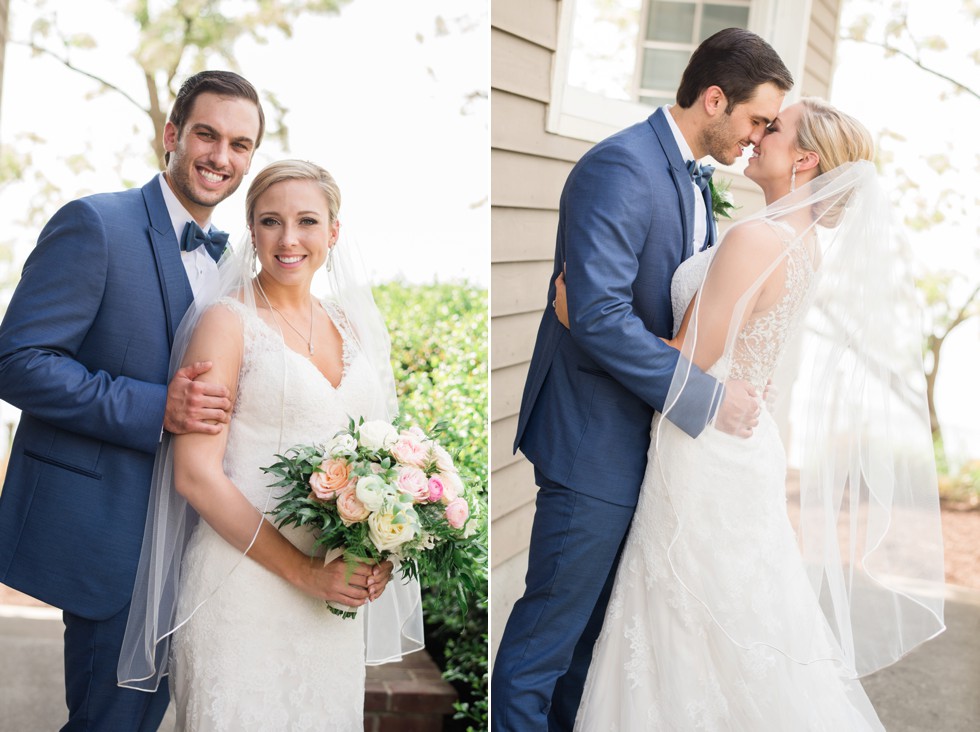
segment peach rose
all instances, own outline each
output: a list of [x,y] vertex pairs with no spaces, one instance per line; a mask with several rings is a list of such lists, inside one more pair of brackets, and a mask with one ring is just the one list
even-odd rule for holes
[[348,526],[352,524],[361,522],[368,518],[370,512],[357,497],[355,487],[352,484],[337,494],[336,503],[338,513],[342,521]]
[[334,499],[340,491],[346,487],[348,482],[351,468],[343,459],[331,459],[321,462],[318,470],[309,477],[309,483],[316,498],[322,501],[329,501]]

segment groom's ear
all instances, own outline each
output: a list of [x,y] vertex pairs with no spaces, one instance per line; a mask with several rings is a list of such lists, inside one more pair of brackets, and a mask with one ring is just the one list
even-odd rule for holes
[[700,99],[705,112],[709,116],[714,116],[727,110],[727,97],[721,88],[717,85],[713,85],[704,90]]
[[165,152],[175,152],[177,145],[177,141],[179,137],[179,132],[176,126],[172,122],[168,120],[165,125],[163,137],[163,144]]

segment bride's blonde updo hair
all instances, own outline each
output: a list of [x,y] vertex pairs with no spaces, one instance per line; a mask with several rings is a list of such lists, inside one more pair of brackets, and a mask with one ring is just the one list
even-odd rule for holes
[[339,211],[341,200],[340,190],[336,182],[329,172],[314,163],[298,160],[282,160],[270,164],[257,174],[249,187],[246,197],[246,223],[251,229],[257,199],[275,184],[290,180],[308,180],[317,184],[327,199],[331,225],[336,221]]
[[[873,162],[874,148],[872,136],[865,126],[857,120],[817,97],[805,97],[800,100],[801,114],[797,126],[797,145],[799,149],[816,152],[819,159],[816,172],[818,176],[848,163],[863,161]],[[834,201],[823,201],[813,206],[813,216],[820,226],[831,228],[839,223],[851,200],[849,193]]]
[[824,100],[816,97],[805,97],[800,100],[802,111],[797,128],[797,144],[800,149],[816,152],[819,157],[817,175],[823,174],[845,163],[862,160],[873,161],[874,153],[874,146],[871,134],[859,121],[837,109]]

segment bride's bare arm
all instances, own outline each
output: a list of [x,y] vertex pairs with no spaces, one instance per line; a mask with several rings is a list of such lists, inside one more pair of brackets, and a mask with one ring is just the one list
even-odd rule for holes
[[[216,434],[190,433],[174,437],[174,478],[176,488],[219,535],[237,549],[244,552],[255,537],[248,554],[250,558],[310,595],[356,607],[381,594],[391,569],[375,570],[363,564],[348,580],[342,559],[324,566],[299,551],[252,505],[226,475],[222,464],[228,438],[228,429]],[[242,356],[242,325],[239,316],[224,307],[213,307],[201,318],[185,354],[184,362],[211,361],[213,366],[207,374],[208,381],[227,386],[233,404],[237,397],[238,377]]]

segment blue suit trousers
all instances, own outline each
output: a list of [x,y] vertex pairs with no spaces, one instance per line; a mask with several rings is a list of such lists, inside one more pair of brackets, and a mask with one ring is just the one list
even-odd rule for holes
[[[64,640],[66,699],[70,719],[60,732],[100,732],[114,730],[133,732],[154,732],[159,728],[170,700],[167,678],[163,678],[157,691],[152,693],[119,688],[117,684],[117,667],[129,612],[129,603],[120,612],[106,620],[92,620],[64,611],[65,635]],[[132,728],[133,720],[142,720],[137,728]]]
[[511,611],[495,660],[491,695],[493,732],[567,732],[572,729],[595,643],[611,592],[615,570],[634,508],[617,505],[575,492],[534,471],[539,488],[531,537],[525,593]]

